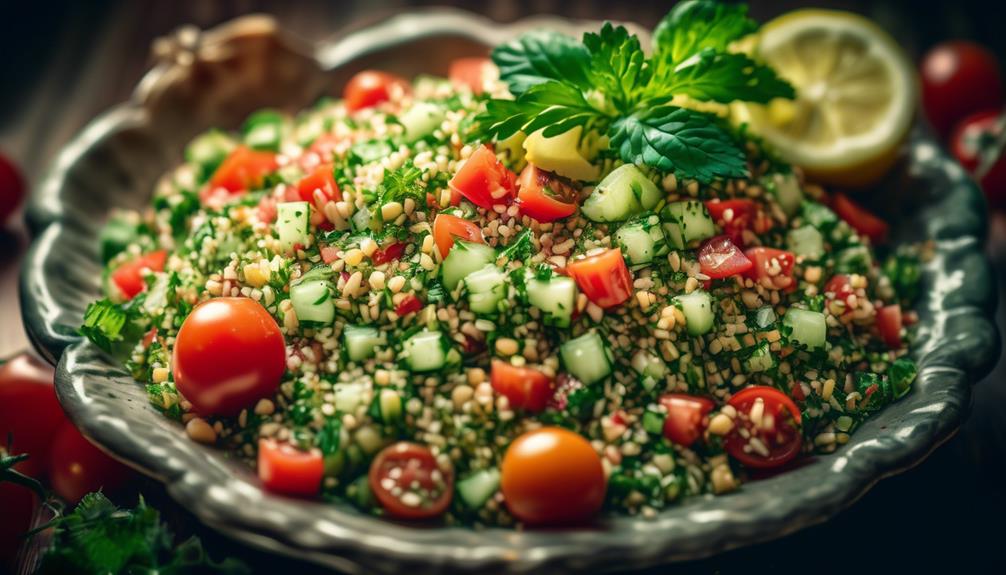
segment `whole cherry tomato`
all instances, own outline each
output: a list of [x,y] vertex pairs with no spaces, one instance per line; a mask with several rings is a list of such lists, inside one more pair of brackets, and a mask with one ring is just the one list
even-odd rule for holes
[[25,185],[24,180],[18,169],[11,161],[0,153],[0,226],[3,226],[6,222],[17,209],[23,200],[25,195]]
[[381,71],[365,70],[354,75],[347,84],[344,91],[344,97],[346,108],[351,112],[375,106],[391,99],[397,90],[407,94],[410,86],[406,80],[398,76]]
[[964,119],[955,129],[950,141],[951,150],[960,163],[977,178],[985,195],[991,206],[1001,209],[1006,208],[1006,149],[1003,145],[1002,135],[1006,129],[1006,114],[999,109],[981,112]]
[[[53,437],[65,419],[62,409],[56,398],[53,382],[54,373],[51,367],[30,355],[24,354],[14,358],[0,366],[0,444],[14,455],[26,453],[31,457],[15,466],[17,470],[36,479],[44,480],[48,471],[50,449]],[[11,444],[7,444],[9,436]]]
[[86,494],[100,490],[107,494],[113,492],[126,484],[135,474],[127,467],[104,453],[83,436],[71,422],[65,421],[59,429],[52,444],[49,463],[50,473],[50,482],[54,491],[67,501],[76,502]]
[[977,112],[1002,106],[1004,99],[1003,81],[999,64],[994,54],[982,46],[967,41],[951,41],[936,46],[925,55],[921,65],[922,97],[925,113],[937,132],[945,136],[962,119]]

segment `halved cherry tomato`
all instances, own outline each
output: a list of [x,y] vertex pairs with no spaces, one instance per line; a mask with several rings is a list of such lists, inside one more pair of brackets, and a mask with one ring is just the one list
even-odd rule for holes
[[371,490],[382,507],[393,517],[403,519],[427,519],[439,516],[446,510],[453,496],[454,472],[450,466],[441,466],[429,448],[415,443],[399,442],[384,448],[377,456],[371,465],[368,478]]
[[832,300],[844,302],[845,306],[846,312],[850,312],[855,308],[856,298],[855,290],[851,285],[851,280],[849,276],[845,274],[836,274],[825,284],[824,293]]
[[307,496],[315,495],[320,491],[324,469],[323,457],[319,450],[302,451],[289,444],[263,438],[259,440],[257,464],[259,477],[266,490],[286,495]]
[[666,408],[667,414],[663,428],[664,437],[677,444],[688,447],[694,444],[704,431],[704,419],[715,407],[715,402],[710,399],[703,397],[677,393],[668,393],[660,397],[659,403]]
[[135,476],[134,472],[124,465],[107,455],[87,439],[68,421],[64,421],[55,434],[49,456],[50,482],[55,492],[68,501],[73,502],[79,501],[85,494],[100,490],[108,495],[123,486]]
[[[239,146],[231,152],[212,175],[207,189],[211,195],[213,190],[222,188],[233,195],[244,191],[258,189],[262,187],[265,176],[278,168],[276,154],[266,151],[253,150],[244,146]],[[203,197],[204,203],[208,199]]]
[[394,242],[377,250],[372,254],[371,259],[373,265],[377,266],[401,258],[405,251],[407,244],[403,242]]
[[0,154],[0,226],[1,228],[22,202],[25,195],[25,185],[24,180],[16,166],[8,159],[4,156]]
[[698,259],[703,273],[713,279],[720,279],[744,273],[753,268],[753,263],[741,250],[737,248],[728,236],[722,235],[707,239],[700,248],[698,255]]
[[512,408],[535,413],[544,410],[553,394],[552,379],[534,368],[513,365],[509,362],[493,358],[491,372],[491,382],[494,390],[507,398]]
[[142,255],[134,260],[123,263],[111,273],[111,280],[128,301],[147,288],[143,278],[143,270],[148,269],[155,272],[163,271],[167,257],[167,253],[164,249]]
[[971,114],[987,109],[1001,108],[1004,98],[1004,87],[1000,68],[995,54],[986,48],[974,43],[965,41],[952,41],[939,44],[924,56],[920,69],[924,110],[933,127],[944,136],[962,119]]
[[392,98],[397,90],[404,94],[409,92],[409,83],[403,78],[383,71],[365,70],[354,75],[347,84],[344,90],[344,97],[346,108],[351,113],[363,109],[375,106]]
[[450,214],[440,213],[435,217],[433,228],[434,241],[442,257],[446,258],[456,239],[460,239],[467,242],[484,243],[481,228],[475,223]]
[[177,335],[171,364],[177,389],[194,407],[197,412],[206,415],[232,416],[259,400],[274,394],[286,369],[286,353],[284,337],[274,318],[258,303],[250,298],[236,297],[218,297],[206,301],[196,306],[184,321]]
[[48,470],[49,456],[53,434],[65,419],[62,408],[57,400],[53,384],[54,372],[49,365],[27,354],[21,354],[0,366],[0,445],[13,455],[27,453],[30,457],[14,466],[18,471],[38,479],[44,479]]
[[[297,189],[300,199],[314,205],[320,209],[329,201],[341,201],[341,192],[335,180],[333,170],[333,164],[325,163],[318,166],[308,175],[297,182]],[[315,191],[320,191],[323,201],[319,202],[315,200]]]
[[486,81],[491,80],[499,75],[496,66],[489,58],[481,57],[467,57],[453,60],[449,66],[448,77],[455,87],[467,87],[476,95],[483,93]]
[[403,317],[411,313],[419,311],[423,307],[423,303],[421,299],[413,294],[408,294],[395,308],[395,312],[399,317]]
[[885,240],[888,230],[888,224],[856,203],[843,193],[836,193],[832,199],[832,206],[837,214],[853,228],[858,232],[868,237],[875,243],[879,243]]
[[501,468],[501,488],[507,508],[518,519],[529,524],[567,524],[583,522],[590,519],[600,510],[605,497],[606,479],[600,458],[587,439],[571,431],[557,427],[544,427],[525,433],[512,442],[504,456]]
[[793,269],[795,262],[795,256],[790,252],[774,248],[760,247],[754,247],[745,251],[745,256],[754,264],[744,275],[749,278],[769,289],[781,289],[787,291],[796,290],[796,282],[793,277]]
[[[733,395],[727,402],[738,412],[733,429],[727,437],[724,445],[728,453],[746,466],[756,468],[773,468],[787,463],[799,454],[802,446],[801,415],[798,407],[789,396],[774,388],[767,386],[751,386]],[[740,432],[741,427],[749,432],[745,438]]]
[[554,175],[538,168],[529,163],[521,173],[518,180],[518,202],[521,212],[541,222],[550,222],[570,216],[577,210],[574,201],[575,193],[571,187],[558,180]]
[[512,201],[515,195],[515,185],[516,175],[502,164],[497,158],[494,152],[486,145],[482,145],[473,153],[449,182],[450,188],[459,193],[477,206],[490,210],[495,205],[507,205]]
[[603,308],[609,308],[619,305],[629,299],[632,293],[632,278],[619,249],[608,249],[602,253],[584,258],[571,261],[567,266],[566,270],[575,280],[581,291],[587,296],[590,301]]
[[876,324],[881,337],[890,349],[898,349],[902,347],[901,333],[903,324],[901,307],[897,304],[883,306],[877,310]]

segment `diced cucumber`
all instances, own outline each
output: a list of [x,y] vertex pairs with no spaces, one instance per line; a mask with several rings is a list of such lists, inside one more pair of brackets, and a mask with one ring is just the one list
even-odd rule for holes
[[795,308],[790,308],[786,313],[783,320],[784,324],[792,328],[789,337],[790,341],[801,344],[811,349],[825,347],[827,329],[825,317],[823,313]]
[[358,362],[368,359],[374,356],[377,347],[381,345],[385,342],[378,329],[370,326],[362,326],[346,325],[344,332],[344,340],[348,357],[351,361]]
[[775,173],[770,176],[767,181],[767,186],[774,194],[778,203],[786,215],[791,217],[795,215],[800,209],[804,196],[797,179],[795,175],[791,173],[787,174]]
[[310,281],[294,284],[290,289],[290,299],[299,322],[306,322],[322,324],[331,324],[335,316],[335,307],[331,295],[332,287],[329,281]]
[[583,129],[579,126],[568,131],[550,138],[545,138],[542,130],[538,130],[527,137],[523,143],[527,161],[543,170],[552,172],[571,179],[588,182],[592,182],[597,180],[599,173],[598,169],[579,153],[579,144]]
[[117,215],[112,217],[105,225],[100,232],[99,237],[101,256],[104,263],[108,262],[117,255],[125,250],[132,242],[136,240],[138,235],[136,225],[125,218]]
[[337,383],[333,385],[334,402],[336,410],[345,413],[354,413],[357,408],[363,403],[364,384],[355,382],[349,382],[347,383]]
[[525,285],[529,304],[541,310],[544,314],[543,323],[559,327],[569,327],[576,300],[577,292],[577,286],[573,279],[566,276],[553,275],[547,281],[533,277],[528,278]]
[[669,204],[661,211],[661,218],[664,222],[663,227],[668,242],[677,249],[683,249],[690,243],[694,241],[703,240],[716,235],[716,227],[704,204],[698,201],[682,201]]
[[858,245],[844,249],[838,253],[835,259],[835,271],[839,273],[851,273],[864,274],[868,273],[873,264],[873,259],[870,251],[865,245]]
[[212,129],[198,136],[188,144],[185,150],[185,160],[198,166],[198,178],[200,182],[206,181],[229,154],[236,146],[236,142],[227,134],[216,129]]
[[246,121],[242,128],[244,142],[249,148],[260,150],[278,151],[282,137],[284,119],[282,115],[272,110],[261,110],[251,115]]
[[296,243],[306,247],[310,241],[310,205],[306,202],[287,202],[278,204],[277,209],[277,228],[280,246],[284,252],[292,252]]
[[711,296],[703,290],[696,290],[690,293],[675,296],[674,300],[679,303],[686,322],[686,329],[689,334],[695,336],[702,335],[709,332],[713,327],[715,316],[712,306]]
[[401,395],[399,391],[391,388],[386,388],[381,390],[378,396],[378,404],[382,422],[386,424],[393,424],[401,419],[403,403]]
[[507,276],[492,263],[467,275],[464,280],[468,295],[469,306],[472,311],[479,314],[493,314],[499,311],[499,304],[506,295],[507,281]]
[[412,336],[404,342],[401,356],[404,358],[411,371],[416,372],[434,371],[443,367],[447,361],[447,346],[440,331],[428,331],[424,330]]
[[351,223],[354,231],[361,232],[370,231],[371,215],[370,211],[365,207],[360,207],[351,217]]
[[457,482],[457,491],[465,505],[470,509],[475,510],[479,509],[497,492],[500,482],[500,474],[496,467],[477,471]]
[[654,256],[661,255],[667,251],[667,244],[657,216],[652,216],[643,222],[632,222],[621,227],[615,234],[615,240],[622,249],[629,264],[635,266],[652,263]]
[[787,244],[791,252],[798,256],[802,256],[811,260],[818,260],[824,255],[825,251],[823,238],[820,232],[816,229],[810,226],[805,226],[789,231],[787,237]]
[[746,359],[746,365],[747,371],[753,373],[766,371],[773,368],[776,364],[768,343],[764,342]]
[[389,156],[393,150],[392,146],[387,141],[381,140],[369,140],[371,141],[360,142],[352,146],[349,151],[350,160],[354,160],[362,164],[368,164],[380,160]]
[[560,348],[560,356],[567,371],[583,383],[587,385],[603,380],[612,373],[612,360],[611,353],[597,332],[592,331],[579,337],[563,343]]
[[666,418],[666,414],[655,411],[648,410],[644,412],[642,419],[642,426],[646,432],[655,435],[662,435]]
[[610,222],[623,221],[646,210],[652,209],[660,202],[661,194],[656,185],[638,168],[632,164],[626,164],[617,168],[602,180],[584,202],[581,209],[582,213],[589,219],[596,222]]
[[800,209],[801,216],[805,224],[809,225],[823,232],[827,232],[839,221],[838,217],[831,209],[824,205],[812,200],[803,200]]
[[449,290],[453,291],[457,286],[459,282],[471,273],[495,263],[497,256],[496,251],[492,247],[479,243],[467,242],[458,240],[451,249],[441,266],[443,284]]
[[645,377],[651,377],[655,379],[661,379],[667,374],[667,367],[663,360],[645,350],[639,349],[632,358],[631,363],[634,370],[641,375]]
[[426,102],[417,102],[397,118],[404,128],[404,137],[406,142],[414,142],[431,134],[441,125],[445,117],[445,111],[441,106]]

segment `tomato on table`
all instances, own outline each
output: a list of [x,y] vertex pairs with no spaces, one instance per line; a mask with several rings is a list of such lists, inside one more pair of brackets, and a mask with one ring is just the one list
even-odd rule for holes
[[832,199],[832,206],[837,214],[853,228],[858,232],[868,237],[875,243],[884,242],[888,232],[888,224],[855,202],[844,193],[836,193]]
[[403,242],[396,241],[378,249],[371,256],[372,263],[376,266],[396,260],[400,259],[404,254],[407,244]]
[[442,257],[446,258],[456,239],[460,239],[467,242],[484,243],[481,228],[475,223],[450,214],[440,213],[435,217],[433,228],[434,241]]
[[370,466],[368,480],[372,492],[385,511],[394,518],[414,520],[434,518],[444,513],[453,498],[454,475],[452,467],[440,465],[430,449],[422,445],[403,441],[386,447],[379,453]]
[[31,528],[31,524],[37,502],[37,496],[33,491],[23,486],[3,481],[0,485],[0,510],[2,510],[2,520],[0,520],[0,570],[6,565],[12,566],[18,551],[24,542],[23,535]]
[[881,338],[890,349],[898,349],[902,347],[902,342],[901,333],[903,324],[902,311],[899,304],[892,304],[877,309],[876,325]]
[[477,95],[482,94],[486,82],[498,77],[498,70],[495,65],[488,57],[467,57],[454,59],[449,66],[448,77],[455,87],[466,87]]
[[977,178],[986,197],[992,207],[1000,209],[1006,208],[1006,149],[1000,142],[1001,136],[1006,128],[1006,115],[997,109],[978,113],[963,120],[954,131],[950,144],[953,154],[964,167]]
[[134,472],[106,454],[84,437],[70,421],[64,421],[58,430],[52,443],[49,455],[49,477],[52,488],[61,497],[73,503],[78,501],[86,494],[100,490],[107,494],[111,493],[122,487],[135,476]]
[[679,393],[670,393],[662,395],[659,399],[659,404],[665,407],[667,412],[663,427],[663,436],[669,440],[685,447],[690,447],[701,437],[705,429],[704,421],[707,416],[715,407],[715,402],[709,398]]
[[[276,170],[278,165],[275,153],[267,151],[254,150],[245,146],[238,146],[224,160],[211,177],[208,188],[204,189],[205,194],[212,194],[213,190],[220,189],[226,190],[231,196],[244,191],[258,189],[262,187],[266,175]],[[203,197],[204,203],[207,197]]]
[[373,107],[381,103],[391,100],[396,93],[407,94],[409,90],[409,83],[402,77],[382,71],[370,70],[365,70],[354,75],[345,86],[344,93],[345,104],[348,111],[352,113],[363,109]]
[[491,209],[495,205],[507,205],[514,199],[516,184],[516,175],[500,162],[493,151],[485,144],[476,149],[449,182],[450,190],[455,191],[476,205],[485,209]]
[[413,294],[408,294],[395,308],[395,312],[399,317],[403,317],[420,310],[423,306],[423,302],[420,298]]
[[519,176],[517,201],[521,212],[541,222],[550,222],[570,216],[576,211],[575,192],[572,188],[559,180],[552,173],[542,170],[529,163]]
[[544,410],[553,394],[552,379],[540,371],[531,367],[517,366],[499,359],[493,359],[491,370],[491,383],[494,390],[507,398],[511,407],[515,409],[535,413]]
[[49,365],[27,354],[21,354],[0,366],[0,444],[12,455],[27,453],[30,457],[14,466],[18,471],[38,479],[44,479],[48,470],[49,456],[53,436],[65,419],[62,408],[57,400],[53,384],[54,372]]
[[1003,105],[1004,97],[1003,81],[998,61],[994,53],[975,43],[964,41],[952,41],[937,45],[924,56],[921,66],[922,96],[924,111],[932,125],[941,135],[945,135],[961,120],[967,116],[988,109],[999,108]]
[[130,300],[147,288],[143,276],[144,270],[149,270],[155,272],[163,271],[167,258],[167,252],[163,250],[158,250],[140,256],[133,260],[123,263],[111,273],[111,280],[126,300]]
[[[744,389],[731,397],[727,403],[737,411],[733,429],[726,438],[724,446],[729,454],[746,466],[754,468],[771,468],[780,466],[790,461],[800,453],[802,445],[801,416],[799,409],[790,397],[773,387],[756,385]],[[749,437],[744,437],[740,432],[741,427],[747,430]]]
[[742,274],[753,268],[753,263],[733,242],[726,234],[707,239],[700,248],[698,255],[698,259],[703,273],[713,279],[720,279]]
[[177,335],[171,364],[177,389],[193,406],[198,413],[205,415],[232,416],[259,400],[275,393],[286,368],[286,354],[284,337],[277,323],[265,308],[251,298],[235,297],[220,297],[211,299],[196,306],[182,324]]
[[631,276],[620,250],[611,248],[598,254],[574,260],[567,264],[567,270],[574,279],[582,292],[587,296],[590,301],[603,308],[610,308],[621,304],[631,297],[633,289]]
[[525,523],[535,525],[547,524],[551,525],[580,523],[591,519],[602,507],[606,490],[606,479],[600,458],[588,440],[574,432],[558,427],[544,427],[523,434],[511,443],[504,456],[501,468],[501,488],[507,508],[516,518]]
[[266,490],[286,495],[305,496],[315,496],[321,489],[324,466],[322,454],[318,449],[302,451],[287,443],[282,443],[272,439],[259,439],[257,464],[259,477]]
[[743,199],[713,200],[705,202],[711,218],[737,246],[744,246],[743,231],[756,228],[756,224],[759,229],[754,231],[765,232],[768,228],[762,229],[764,217],[757,204],[751,199],[741,198]]
[[790,252],[774,248],[760,247],[750,248],[743,253],[752,262],[752,266],[743,275],[770,289],[781,289],[788,292],[796,289],[797,284],[793,276],[793,268],[795,264],[795,256]]
[[17,209],[25,197],[25,183],[17,167],[6,157],[0,154],[0,226],[4,225]]

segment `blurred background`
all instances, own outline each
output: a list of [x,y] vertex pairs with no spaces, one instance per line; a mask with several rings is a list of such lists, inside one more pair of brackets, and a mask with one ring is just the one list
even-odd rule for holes
[[[37,183],[54,154],[96,114],[126,99],[150,63],[150,42],[186,23],[207,28],[238,15],[254,12],[274,13],[286,28],[312,41],[368,25],[403,10],[434,3],[379,0],[336,1],[200,0],[52,0],[44,2],[6,2],[0,22],[0,151],[20,166],[29,186]],[[960,433],[916,469],[885,481],[833,521],[767,545],[729,553],[681,568],[688,573],[766,572],[875,570],[930,572],[948,566],[959,572],[1006,573],[1006,547],[1002,543],[1006,493],[1006,384],[1001,366],[977,386],[972,416]],[[971,0],[948,2],[879,1],[817,2],[812,5],[853,10],[868,15],[893,34],[914,60],[939,41],[964,37],[982,43],[1006,63],[1006,3]],[[632,20],[650,29],[674,2],[636,2],[541,0],[506,1],[484,0],[477,2],[454,1],[445,4],[477,11],[504,22],[532,14],[547,13],[577,18]],[[22,225],[13,223],[0,239],[0,358],[28,349],[18,316],[16,288],[17,262],[28,241]],[[203,530],[184,511],[174,508],[156,484],[142,486],[143,494],[158,505],[179,532],[200,534],[212,552],[254,557],[251,553]],[[994,215],[989,249],[1002,285],[1006,261],[1006,224]],[[751,1],[751,13],[763,21],[807,3]],[[275,565],[264,557],[249,561],[271,572]],[[1006,317],[998,312],[1000,330],[1006,329]]]

